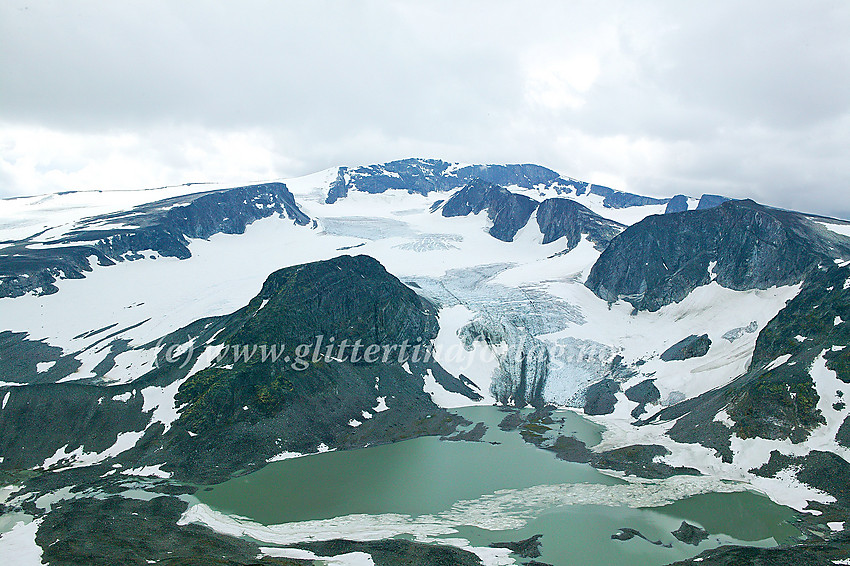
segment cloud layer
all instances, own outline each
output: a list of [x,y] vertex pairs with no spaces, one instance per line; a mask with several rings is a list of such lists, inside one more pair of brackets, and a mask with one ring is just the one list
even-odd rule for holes
[[718,193],[826,214],[850,216],[850,37],[850,5],[845,2],[715,2],[702,5],[677,2],[467,2],[239,2],[27,2],[11,0],[0,10],[0,196],[89,188],[138,188],[194,181],[240,182],[305,174],[334,165],[370,163],[417,155],[472,162],[536,162],[572,176],[650,195]]

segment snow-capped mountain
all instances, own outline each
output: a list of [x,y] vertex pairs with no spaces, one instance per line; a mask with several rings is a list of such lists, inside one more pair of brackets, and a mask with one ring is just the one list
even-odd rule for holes
[[[846,322],[850,317],[850,223],[709,195],[653,199],[582,182],[536,165],[468,165],[413,158],[379,165],[334,168],[301,178],[199,192],[192,185],[126,194],[69,193],[0,201],[0,470],[15,489],[4,505],[42,521],[46,509],[32,503],[47,494],[69,500],[71,491],[109,492],[134,475],[207,484],[293,456],[377,445],[425,435],[463,435],[464,419],[450,410],[475,404],[536,408],[515,422],[526,440],[563,458],[650,481],[693,474],[749,486],[785,505],[835,518],[846,512],[850,427],[844,395],[850,393]],[[575,410],[605,427],[600,444],[589,447],[552,429],[544,412],[553,406]],[[379,359],[393,345],[422,348],[413,359],[394,350],[377,366],[339,350],[340,343],[374,346]]]

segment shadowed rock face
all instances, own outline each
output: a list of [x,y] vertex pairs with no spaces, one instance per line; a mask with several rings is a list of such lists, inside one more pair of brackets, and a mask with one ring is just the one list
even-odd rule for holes
[[589,386],[585,394],[586,400],[583,410],[587,415],[601,415],[613,413],[617,401],[615,395],[620,389],[619,383],[611,379],[606,379]]
[[699,210],[711,208],[718,206],[727,201],[730,200],[728,197],[717,195],[707,194],[703,194],[700,199],[697,208]]
[[685,360],[696,357],[704,356],[708,351],[711,344],[711,340],[707,334],[701,335],[691,335],[675,344],[663,352],[660,357],[663,361]]
[[537,224],[543,236],[543,245],[566,237],[566,251],[571,250],[580,242],[583,235],[587,235],[589,240],[595,243],[598,249],[603,249],[625,227],[616,222],[603,218],[578,202],[567,198],[550,198],[540,203],[526,196],[513,193],[504,188],[479,179],[474,179],[445,203],[441,209],[444,217],[466,216],[486,210],[493,225],[490,229],[490,234],[503,241],[512,241],[517,232],[527,225],[533,212],[537,209]]
[[683,195],[676,195],[670,199],[665,210],[665,214],[673,213],[678,212],[682,212],[688,210],[688,200],[687,196]]
[[612,302],[621,299],[627,300],[638,309],[654,311],[667,304],[680,301],[694,289],[715,280],[722,286],[737,290],[758,289],[798,283],[820,262],[831,262],[834,258],[850,257],[850,239],[827,231],[804,215],[765,207],[749,200],[727,202],[715,208],[682,212],[677,214],[650,216],[630,227],[614,238],[592,268],[586,284],[599,297]]
[[537,223],[544,236],[543,245],[552,242],[566,236],[567,250],[573,249],[580,241],[583,234],[587,234],[589,240],[595,243],[598,249],[604,249],[610,242],[624,227],[618,223],[606,219],[596,214],[586,207],[575,201],[563,198],[552,198],[544,201],[539,205],[537,213]]
[[434,191],[442,192],[455,190],[462,187],[474,179],[479,179],[496,185],[509,186],[514,185],[529,189],[541,184],[560,186],[564,192],[570,192],[573,186],[587,186],[583,182],[563,180],[555,171],[538,165],[530,164],[488,165],[470,165],[454,168],[452,164],[441,160],[429,159],[404,159],[386,163],[352,168],[344,167],[339,168],[336,179],[331,183],[326,202],[332,203],[347,196],[351,189],[371,193],[380,193],[390,190],[403,190],[424,195]]
[[[276,214],[287,217],[298,225],[308,225],[309,219],[298,207],[293,196],[283,183],[269,183],[175,197],[142,205],[130,210],[88,218],[78,224],[74,230],[55,240],[39,243],[38,247],[30,248],[32,237],[0,250],[0,297],[17,297],[31,291],[47,294],[58,292],[55,282],[58,278],[79,279],[90,269],[92,256],[103,267],[117,262],[144,258],[140,252],[151,251],[163,256],[184,259],[191,257],[188,238],[208,238],[216,233],[241,234],[254,221]],[[97,229],[102,225],[125,225],[121,228]]]
[[476,178],[454,195],[443,205],[442,214],[445,217],[465,216],[486,210],[493,225],[488,232],[494,237],[505,242],[512,241],[517,232],[528,223],[529,218],[537,206],[537,202],[527,196],[515,194],[500,186]]

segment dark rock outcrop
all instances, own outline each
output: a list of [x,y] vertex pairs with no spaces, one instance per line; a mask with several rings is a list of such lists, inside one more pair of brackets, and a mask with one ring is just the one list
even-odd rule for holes
[[725,202],[731,200],[730,198],[718,195],[707,194],[703,194],[701,197],[697,206],[697,209],[700,210],[712,208],[719,206]]
[[637,418],[645,412],[645,408],[647,404],[659,402],[660,398],[660,392],[654,384],[654,379],[647,379],[631,387],[624,392],[626,397],[631,401],[638,403],[639,405],[633,409],[631,414],[633,418]]
[[709,350],[711,344],[711,340],[707,334],[701,335],[691,335],[671,346],[661,354],[660,358],[664,361],[686,360],[691,358],[705,356]]
[[524,558],[536,558],[541,556],[540,550],[542,534],[537,534],[524,540],[513,542],[496,542],[489,545],[492,548],[504,548],[509,549],[513,553]]
[[623,230],[624,226],[604,218],[577,202],[566,198],[554,198],[544,200],[537,208],[537,223],[544,236],[544,245],[566,236],[567,250],[573,249],[581,240],[583,234],[587,234],[589,240],[595,243],[598,249],[603,249],[610,243],[611,239]]
[[766,207],[747,200],[726,202],[715,208],[648,217],[630,227],[614,238],[592,268],[586,284],[597,296],[608,301],[627,300],[637,309],[655,311],[667,304],[680,301],[694,289],[715,280],[724,287],[739,290],[758,289],[798,283],[817,265],[850,256],[850,239],[828,231],[804,215]]
[[724,546],[706,551],[693,558],[673,563],[668,566],[834,566],[839,560],[846,559],[850,543],[845,536],[842,540],[822,541],[812,541],[792,546],[786,545],[770,548],[731,546]]
[[442,216],[447,217],[465,216],[486,210],[493,224],[489,231],[492,236],[503,241],[510,242],[521,228],[525,226],[538,203],[529,197],[512,193],[504,188],[480,179],[474,179],[462,189],[453,195],[442,208]]
[[584,413],[590,415],[601,415],[613,413],[616,402],[615,394],[620,391],[619,383],[610,379],[605,379],[594,384],[588,387],[585,393]]
[[850,448],[850,416],[847,416],[839,429],[836,434],[836,440],[838,444],[844,447]]
[[642,404],[652,403],[657,402],[660,398],[660,392],[654,384],[654,379],[647,379],[629,388],[625,392],[625,396],[630,400]]
[[665,210],[665,214],[681,212],[688,210],[688,197],[680,194],[681,195],[676,195],[670,199]]
[[[434,375],[442,369],[426,355],[425,345],[437,336],[436,309],[367,256],[341,256],[335,259],[283,269],[270,275],[259,294],[246,307],[227,317],[223,339],[230,344],[286,344],[286,355],[274,363],[236,362],[228,369],[217,365],[196,374],[182,385],[176,399],[183,408],[176,427],[194,431],[202,442],[176,434],[168,451],[194,473],[205,474],[217,468],[240,465],[247,461],[261,461],[283,450],[311,453],[320,442],[331,447],[361,446],[426,434],[448,435],[460,420],[438,409],[423,390],[423,377],[429,369]],[[384,397],[392,410],[378,413],[352,429],[347,422],[373,410],[378,396]],[[228,446],[229,452],[224,458],[220,449],[203,457],[206,445]],[[367,346],[377,348],[377,359],[372,364],[363,357]],[[457,389],[474,399],[481,398],[460,381]],[[337,344],[331,355],[326,355],[328,345]],[[361,343],[359,359],[352,347]],[[190,460],[179,455],[195,451]],[[413,376],[402,366],[406,360]],[[405,355],[399,347],[409,345]],[[413,355],[418,344],[419,359]]]
[[686,544],[690,544],[694,546],[698,546],[703,541],[709,538],[709,533],[703,529],[683,521],[679,528],[671,533],[676,539]]
[[258,558],[260,551],[257,543],[217,533],[199,525],[178,526],[177,522],[188,505],[177,498],[162,496],[146,501],[116,496],[103,499],[95,498],[71,499],[54,503],[38,529],[35,542],[43,549],[43,558],[49,564],[57,566],[79,565],[106,566],[117,564],[167,563],[176,566],[190,566],[215,563],[236,566],[304,566],[304,562],[280,558],[266,557]]
[[846,509],[850,508],[850,463],[834,453],[817,450],[813,450],[806,455],[799,457],[791,457],[776,451],[771,452],[769,461],[751,472],[763,477],[774,477],[782,471],[787,471],[805,484],[827,493],[835,498],[838,505]]
[[[636,206],[661,205],[667,203],[669,199],[659,199],[615,190],[605,186],[593,184],[588,187],[589,193],[598,195],[604,197],[603,206],[610,208],[624,208]],[[582,194],[577,191],[577,194]]]
[[466,550],[447,545],[426,544],[402,539],[386,539],[374,541],[355,541],[339,539],[335,540],[295,544],[293,547],[311,551],[320,556],[335,556],[357,552],[369,554],[375,566],[393,566],[397,565],[412,566],[481,566],[481,561],[478,556]]

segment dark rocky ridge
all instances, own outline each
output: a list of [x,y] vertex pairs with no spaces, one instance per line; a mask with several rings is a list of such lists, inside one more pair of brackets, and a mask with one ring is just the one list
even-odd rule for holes
[[[254,221],[276,214],[287,217],[298,225],[307,225],[310,219],[299,209],[294,197],[283,183],[268,183],[181,196],[141,205],[129,210],[87,218],[62,237],[33,246],[35,236],[0,250],[0,297],[17,297],[31,291],[47,294],[59,291],[54,282],[59,278],[80,279],[91,269],[90,257],[94,257],[99,265],[106,266],[125,260],[141,259],[144,251],[156,252],[161,256],[185,259],[191,256],[188,238],[208,238],[217,233],[240,234]],[[98,226],[121,224],[128,228],[98,229]]]
[[489,545],[492,548],[504,548],[509,549],[513,553],[524,558],[536,558],[541,556],[540,548],[542,544],[541,539],[543,534],[536,534],[526,539],[513,542],[496,542]]
[[[319,442],[331,447],[358,447],[428,434],[449,435],[461,420],[434,406],[429,395],[423,392],[423,377],[429,368],[441,384],[475,400],[481,397],[432,361],[409,362],[409,374],[396,357],[374,363],[352,360],[349,354],[337,359],[312,355],[299,372],[294,367],[297,345],[315,344],[318,336],[324,336],[324,343],[362,340],[363,345],[426,344],[437,335],[436,309],[389,273],[375,260],[367,256],[341,256],[331,260],[283,269],[269,276],[259,295],[246,307],[221,321],[226,329],[219,339],[228,344],[285,344],[288,357],[276,363],[235,363],[229,370],[218,364],[193,376],[182,385],[176,398],[183,409],[171,441],[163,448],[170,465],[184,466],[189,475],[204,477],[225,468],[234,469],[249,462],[258,467],[280,451],[314,452]],[[377,413],[357,428],[347,424],[376,406],[378,397],[385,397],[390,411]],[[228,446],[226,455],[210,450],[213,446]],[[198,437],[180,434],[180,429],[193,431]]]
[[[651,216],[631,226],[614,238],[592,268],[586,284],[599,297],[610,302],[627,299],[636,309],[655,311],[667,304],[680,301],[694,289],[713,280],[725,287],[738,290],[758,289],[798,283],[819,263],[850,257],[850,239],[829,231],[802,214],[764,207],[750,200],[726,202],[714,208]],[[713,275],[709,270],[713,263]]]
[[665,214],[687,211],[688,209],[688,196],[679,194],[681,195],[676,195],[670,199],[665,209]]
[[543,245],[566,236],[567,250],[573,249],[580,241],[583,234],[587,234],[589,240],[595,243],[598,249],[604,249],[616,235],[620,233],[625,227],[619,223],[603,218],[578,202],[564,198],[545,199],[537,208],[537,223],[544,236]]
[[452,196],[442,207],[442,216],[447,217],[466,216],[470,214],[476,214],[486,210],[488,215],[493,224],[489,231],[493,237],[506,242],[512,241],[517,232],[526,225],[531,215],[537,206],[537,202],[529,197],[513,193],[502,187],[480,179],[474,179],[463,188]]
[[637,206],[666,204],[669,199],[660,199],[633,194],[561,176],[553,170],[534,164],[478,165],[457,166],[441,160],[411,158],[386,163],[352,168],[340,166],[335,180],[331,183],[326,202],[333,203],[353,190],[371,193],[380,193],[390,190],[405,190],[412,193],[425,194],[432,192],[446,192],[458,189],[477,178],[490,183],[507,187],[515,185],[529,190],[554,189],[557,194],[574,194],[578,196],[585,194],[595,194],[603,197],[603,205],[608,208],[623,208]]
[[601,217],[580,203],[566,198],[550,198],[540,203],[526,196],[513,193],[503,187],[478,179],[474,179],[442,205],[442,215],[446,217],[466,216],[486,210],[493,225],[490,229],[490,234],[503,241],[512,241],[517,232],[527,225],[532,213],[537,210],[537,224],[544,237],[543,244],[547,244],[566,237],[566,251],[573,249],[585,234],[601,250],[625,227],[618,223]]
[[731,199],[724,196],[707,194],[703,194],[701,197],[697,206],[697,209],[700,210],[711,208],[718,206]]
[[[0,393],[9,392],[5,410],[0,413],[0,469],[11,473],[36,467],[64,445],[66,451],[101,452],[113,445],[121,432],[144,433],[137,446],[116,459],[137,466],[162,464],[177,477],[202,482],[226,479],[236,470],[261,468],[268,459],[285,450],[312,454],[321,442],[332,448],[349,448],[394,441],[426,434],[446,436],[463,420],[438,408],[423,390],[423,377],[429,370],[444,387],[477,400],[481,396],[430,360],[409,361],[410,374],[395,357],[373,363],[350,360],[350,353],[341,361],[310,353],[302,372],[295,369],[296,346],[315,343],[316,335],[324,335],[324,343],[362,340],[362,346],[428,343],[438,332],[435,308],[383,269],[377,261],[366,256],[341,256],[336,259],[283,269],[269,276],[260,294],[245,307],[230,315],[202,319],[164,338],[158,367],[128,385],[106,386],[93,383],[43,383],[0,389]],[[167,363],[166,350],[191,340],[200,345],[284,345],[287,357],[262,362],[259,353],[249,361],[233,359],[232,353],[182,383],[175,402],[181,407],[180,417],[166,433],[161,424],[151,422],[151,411],[144,412],[141,389],[151,386],[166,387],[185,377],[203,350],[197,348],[188,364]],[[363,410],[375,413],[359,427],[348,426],[351,419],[362,419]],[[390,411],[374,412],[378,397],[385,397]],[[48,431],[41,425],[45,422],[53,423]],[[113,399],[123,393],[127,400]]]
[[[377,165],[363,166],[354,168],[340,167],[336,179],[330,186],[326,202],[331,203],[346,196],[351,189],[371,193],[380,193],[390,190],[405,190],[413,193],[426,194],[433,192],[448,192],[462,187],[475,178],[494,184],[504,186],[515,185],[527,188],[532,188],[539,185],[562,184],[565,192],[573,188],[554,171],[538,165],[530,164],[495,165],[469,165],[454,169],[452,164],[441,160],[410,158]],[[576,181],[575,185],[585,185]]]

